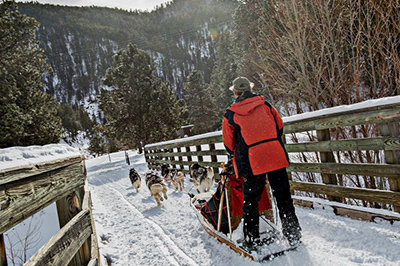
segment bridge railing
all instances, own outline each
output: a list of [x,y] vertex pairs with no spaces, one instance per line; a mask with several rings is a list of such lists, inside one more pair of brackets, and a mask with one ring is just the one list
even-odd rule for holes
[[84,189],[86,174],[85,164],[83,156],[72,156],[67,158],[50,161],[33,165],[11,168],[0,171],[0,255],[0,266],[7,265],[6,254],[6,247],[4,241],[3,234],[27,218],[42,210],[56,201],[59,225],[61,229],[23,265],[100,265],[99,254],[96,233],[91,208],[91,201],[90,192]]
[[[400,212],[400,135],[399,131],[400,117],[400,95],[351,105],[325,109],[284,118],[284,142],[292,162],[288,169],[290,176],[290,183],[295,195],[302,196],[302,200],[296,202],[308,205],[303,198],[321,198],[334,202],[376,208],[382,208]],[[222,142],[222,136],[220,131],[185,138],[145,145],[145,156],[149,169],[159,170],[161,164],[167,164],[174,168],[178,168],[187,173],[190,165],[195,162],[214,167],[217,174],[220,163],[228,160]]]

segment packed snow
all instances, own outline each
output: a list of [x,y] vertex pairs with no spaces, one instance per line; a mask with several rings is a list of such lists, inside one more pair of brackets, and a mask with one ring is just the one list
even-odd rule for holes
[[[148,171],[144,156],[132,151],[128,151],[131,165],[127,165],[124,152],[115,153],[86,161],[88,180],[88,188],[92,191],[93,211],[100,249],[103,258],[107,257],[115,265],[208,265],[225,266],[238,265],[260,265],[239,255],[207,233],[200,224],[189,204],[189,196],[184,192],[174,192],[172,186],[168,191],[168,199],[164,201],[161,207],[157,207],[144,182],[143,175]],[[295,207],[303,230],[303,245],[298,250],[262,263],[261,265],[366,265],[400,265],[400,222],[393,223],[383,220],[372,223],[335,215],[330,207],[325,204],[317,204],[314,209]],[[142,176],[142,186],[138,193],[131,185],[128,174],[133,166]],[[194,193],[193,186],[187,175],[185,184],[186,190]],[[107,265],[104,258],[103,265]]]

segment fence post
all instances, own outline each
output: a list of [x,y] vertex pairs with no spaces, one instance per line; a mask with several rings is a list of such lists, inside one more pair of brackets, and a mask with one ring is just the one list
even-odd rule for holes
[[[400,128],[399,127],[399,123],[397,122],[392,122],[390,123],[385,123],[380,125],[381,135],[383,136],[394,137],[398,137]],[[400,151],[389,151],[385,149],[384,151],[385,157],[385,163],[390,164],[400,164]],[[390,191],[394,191],[399,192],[400,188],[399,179],[389,178]],[[394,205],[394,211],[396,212],[400,212],[400,204],[398,205]]]
[[[199,155],[198,157],[197,155],[198,161],[199,162],[203,162],[203,156]],[[196,151],[202,151],[201,146],[202,145],[196,145]]]
[[[335,161],[332,151],[328,152],[320,152],[320,159],[322,163],[334,163]],[[324,129],[322,130],[316,130],[318,142],[319,141],[330,141],[330,133],[329,129]],[[322,175],[323,183],[328,184],[332,184],[337,185],[337,181],[336,176],[335,174],[330,174],[322,173]],[[327,198],[328,200],[333,201],[341,202],[341,198],[340,197],[330,196],[328,194]]]
[[[168,159],[170,161],[174,161],[175,160],[174,156],[169,156]],[[173,148],[169,148],[171,149],[167,149],[168,154],[169,153],[173,153]],[[174,170],[176,167],[176,165],[175,164],[171,164],[171,166]]]
[[[219,181],[219,168],[217,167],[213,167],[214,173],[214,177],[216,181]],[[215,143],[211,143],[210,145],[209,143],[210,153],[211,153],[215,151],[216,150]],[[214,162],[218,162],[217,157],[216,155],[211,155],[211,161]]]
[[[184,161],[183,160],[182,156],[178,156],[178,161],[180,162]],[[181,170],[184,169],[184,166],[181,164],[179,164],[179,168],[176,168]],[[178,153],[182,152],[182,151],[181,147],[178,147],[177,150]]]
[[[83,187],[76,191],[57,201],[56,203],[59,222],[60,228],[64,227],[72,218],[82,210],[82,203],[84,192]],[[87,240],[82,246],[78,252],[68,265],[71,266],[75,266],[86,265],[89,263],[91,255],[90,252],[90,245]]]
[[[191,152],[190,147],[190,145],[185,147],[186,153],[190,153]],[[192,162],[192,156],[191,155],[187,155],[187,158],[188,162]],[[190,165],[188,165],[189,173],[190,171]]]
[[7,266],[7,262],[6,251],[5,245],[4,238],[3,234],[0,234],[0,266]]

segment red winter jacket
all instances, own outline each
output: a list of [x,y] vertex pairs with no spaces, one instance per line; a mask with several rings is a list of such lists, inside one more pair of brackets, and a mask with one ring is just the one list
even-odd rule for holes
[[250,97],[236,103],[227,109],[224,115],[222,126],[223,140],[225,147],[229,153],[233,154],[235,171],[240,176],[246,177],[266,173],[275,170],[287,167],[289,164],[289,159],[281,138],[283,130],[283,123],[282,119],[274,107],[264,100],[263,96],[251,94]]

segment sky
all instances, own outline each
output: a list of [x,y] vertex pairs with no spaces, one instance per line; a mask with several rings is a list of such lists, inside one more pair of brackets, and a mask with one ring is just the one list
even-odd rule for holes
[[[130,10],[130,9],[134,10],[136,9],[144,11],[151,11],[158,5],[162,3],[171,2],[166,0],[108,0],[69,0],[71,1],[63,0],[40,0],[36,2],[47,4],[61,5],[76,6],[90,6],[92,5],[105,7],[109,7],[113,8],[116,7],[123,9]],[[31,2],[29,1],[20,1],[23,2]]]

